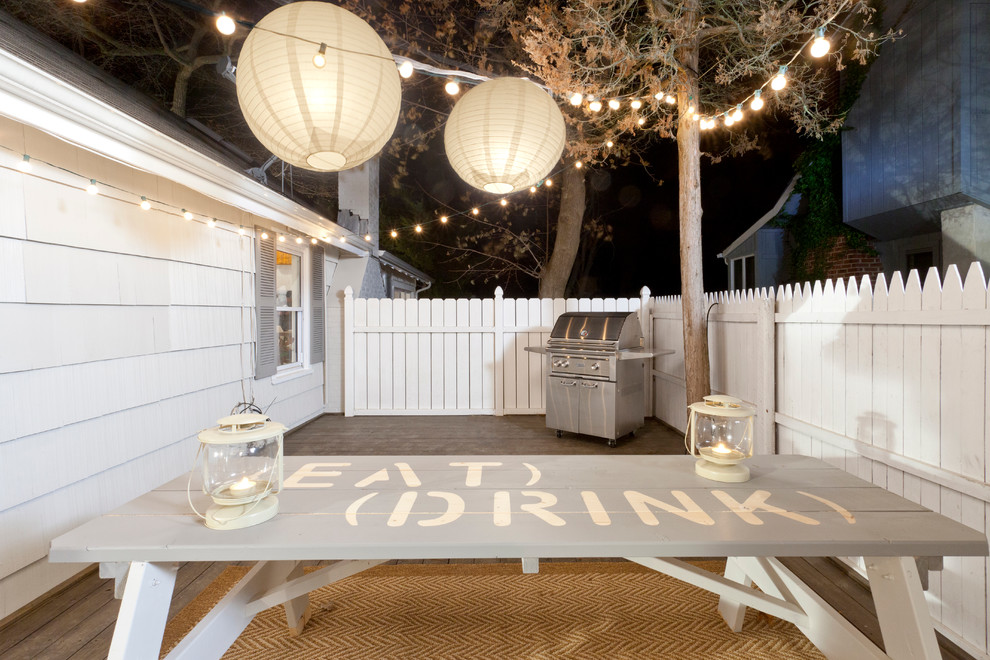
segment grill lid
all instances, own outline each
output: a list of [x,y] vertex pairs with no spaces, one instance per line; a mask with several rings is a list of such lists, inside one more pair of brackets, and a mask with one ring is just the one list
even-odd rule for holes
[[615,345],[615,348],[628,348],[640,345],[641,336],[637,312],[567,312],[559,316],[550,334],[550,343],[559,340],[601,342]]

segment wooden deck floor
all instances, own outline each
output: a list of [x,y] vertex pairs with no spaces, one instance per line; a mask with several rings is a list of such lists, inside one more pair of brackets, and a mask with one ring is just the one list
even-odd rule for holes
[[[543,416],[401,417],[397,416],[345,418],[337,415],[325,415],[286,435],[285,450],[288,455],[421,455],[492,454],[678,454],[683,452],[683,436],[653,419],[631,437],[620,439],[616,448],[610,448],[603,439],[565,434],[561,439],[545,427]],[[106,658],[120,602],[113,598],[113,581],[100,579],[94,567],[0,622],[0,658],[7,660],[82,660]],[[872,640],[882,646],[873,603],[868,588],[830,559],[787,559],[784,563]],[[169,618],[184,607],[228,565],[221,562],[189,562],[180,566]],[[970,657],[940,636],[943,659]]]

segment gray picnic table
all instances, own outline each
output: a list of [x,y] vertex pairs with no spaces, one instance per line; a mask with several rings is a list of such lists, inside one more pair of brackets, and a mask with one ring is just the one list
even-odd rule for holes
[[[178,564],[187,561],[251,561],[257,564],[167,656],[168,660],[219,658],[260,610],[284,604],[289,628],[298,633],[309,617],[309,592],[390,559],[519,558],[523,573],[538,572],[540,558],[622,557],[720,595],[719,611],[732,630],[740,631],[747,606],[794,623],[828,658],[940,658],[914,557],[988,555],[987,536],[812,457],[762,456],[750,459],[751,481],[725,485],[696,476],[690,456],[440,456],[286,457],[279,515],[264,524],[239,530],[208,530],[188,507],[185,476],[172,481],[52,541],[50,562],[100,562],[102,575],[116,577],[121,604],[109,655],[110,659],[158,658]],[[887,653],[880,650],[775,558],[787,556],[863,556]],[[701,569],[676,557],[727,557],[724,577]],[[340,560],[315,572],[303,573],[304,560]],[[201,511],[210,503],[193,476],[193,501]]]

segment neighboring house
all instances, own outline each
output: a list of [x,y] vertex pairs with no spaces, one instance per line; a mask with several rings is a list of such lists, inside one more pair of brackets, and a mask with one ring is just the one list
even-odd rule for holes
[[[0,346],[0,467],[4,470],[0,501],[0,620],[82,568],[46,562],[49,540],[194,467],[198,433],[242,402],[253,402],[291,429],[325,412],[342,412],[342,304],[346,285],[367,296],[415,294],[429,285],[429,277],[377,248],[377,162],[340,176],[341,206],[369,219],[370,242],[246,175],[250,164],[54,43],[0,12]],[[92,179],[99,191],[86,192]]]
[[801,196],[792,193],[799,176],[794,176],[772,209],[763,216],[718,255],[728,265],[728,291],[743,290],[774,286],[786,280],[785,269],[785,238],[786,231],[783,227],[772,226],[768,223],[783,213],[789,215],[797,214]]
[[963,272],[971,261],[981,261],[985,272],[990,264],[990,63],[990,4],[975,0],[892,0],[886,3],[885,23],[904,30],[896,42],[885,45],[871,68],[842,133],[843,221],[878,239],[876,249],[881,253],[885,273],[938,266],[944,272],[948,264],[957,264]]

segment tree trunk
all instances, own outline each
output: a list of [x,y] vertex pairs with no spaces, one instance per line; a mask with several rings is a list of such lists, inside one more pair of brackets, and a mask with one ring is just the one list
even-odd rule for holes
[[[700,188],[700,155],[699,124],[688,111],[689,106],[698,104],[698,45],[696,40],[677,49],[677,56],[681,69],[681,83],[678,93],[679,115],[677,133],[679,164],[679,198],[680,266],[682,293],[684,356],[687,403],[699,401],[710,392],[710,372],[704,292],[701,225],[702,215]],[[686,0],[683,19],[686,32],[694,33],[698,19],[698,0]]]
[[561,199],[555,238],[552,254],[540,277],[539,294],[541,298],[562,298],[580,245],[582,224],[586,206],[585,171],[572,166],[566,168],[562,175]]
[[194,70],[193,65],[185,65],[180,68],[173,87],[173,99],[171,107],[171,112],[181,117],[186,117],[186,109],[189,80]]

